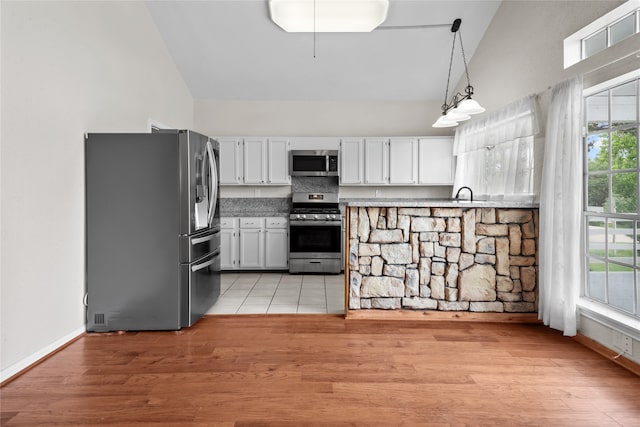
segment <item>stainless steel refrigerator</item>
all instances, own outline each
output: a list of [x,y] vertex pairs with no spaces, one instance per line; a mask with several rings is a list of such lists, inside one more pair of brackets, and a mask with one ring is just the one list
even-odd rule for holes
[[144,134],[91,133],[85,137],[86,211],[86,285],[87,331],[150,330],[175,330],[192,325],[213,305],[220,293],[220,231],[218,202],[219,160],[219,146],[217,141],[192,131],[181,130]]

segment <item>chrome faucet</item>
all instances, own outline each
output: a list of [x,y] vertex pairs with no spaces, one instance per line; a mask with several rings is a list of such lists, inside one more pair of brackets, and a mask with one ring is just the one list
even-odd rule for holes
[[459,188],[455,196],[455,199],[458,200],[459,198],[460,193],[463,189],[467,189],[469,191],[470,197],[470,201],[473,202],[473,193],[470,187],[466,186],[463,186]]

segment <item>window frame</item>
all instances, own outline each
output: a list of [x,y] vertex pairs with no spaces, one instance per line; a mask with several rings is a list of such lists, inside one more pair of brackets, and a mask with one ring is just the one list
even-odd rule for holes
[[[584,126],[583,137],[584,150],[583,157],[583,203],[582,212],[584,244],[582,254],[584,277],[581,290],[581,296],[597,306],[605,307],[632,319],[640,320],[640,240],[640,195],[640,69],[607,81],[583,91],[583,122]],[[607,196],[613,195],[612,181],[614,175],[627,172],[636,173],[636,213],[623,213],[601,212],[589,209],[589,190],[588,181],[589,177],[601,175],[607,176]],[[616,88],[636,80],[636,111],[634,123],[614,127],[611,120],[612,104],[612,91]],[[633,273],[633,298],[631,312],[612,304],[609,300],[609,265],[619,268],[629,268]],[[635,129],[636,135],[636,167],[629,169],[613,169],[611,152],[612,142],[611,135],[615,132],[628,129]],[[623,262],[610,255],[609,246],[609,220],[614,224],[618,221],[632,221],[632,226],[629,232],[633,238],[632,246],[633,256],[630,262]],[[588,166],[589,153],[586,148],[588,136],[605,133],[609,136],[609,151],[608,166],[607,170],[589,171]],[[603,130],[588,131],[588,98],[602,93],[607,92],[607,111],[608,127]],[[590,253],[590,221],[594,218],[601,218],[605,220],[604,235],[604,254],[601,256]],[[590,270],[590,264],[594,261],[604,263],[604,296],[603,300],[595,298],[590,290],[591,281]]]

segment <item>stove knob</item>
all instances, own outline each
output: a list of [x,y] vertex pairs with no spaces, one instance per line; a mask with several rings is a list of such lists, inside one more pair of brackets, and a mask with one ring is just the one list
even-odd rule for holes
[[314,215],[315,220],[316,219],[319,219],[319,216],[318,215]]
[[303,219],[306,219],[306,215],[304,213],[302,216]]

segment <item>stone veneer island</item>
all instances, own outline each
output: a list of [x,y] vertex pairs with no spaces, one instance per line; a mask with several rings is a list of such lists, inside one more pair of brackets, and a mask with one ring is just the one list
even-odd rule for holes
[[347,203],[349,227],[348,250],[348,310],[384,309],[528,313],[537,312],[537,270],[538,208],[532,204],[487,202],[420,202],[383,200]]

